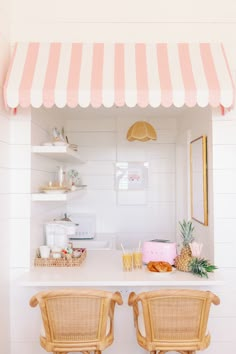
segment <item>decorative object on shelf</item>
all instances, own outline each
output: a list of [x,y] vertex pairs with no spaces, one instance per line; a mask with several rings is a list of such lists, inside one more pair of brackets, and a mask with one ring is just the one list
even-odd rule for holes
[[157,135],[155,130],[153,126],[149,123],[145,121],[137,121],[130,127],[127,133],[127,137],[126,135],[128,141],[132,141],[136,140],[138,141],[145,142],[149,140],[157,140]]
[[182,248],[180,254],[175,259],[175,266],[178,270],[186,272],[190,272],[201,277],[208,277],[208,273],[213,272],[217,267],[213,265],[206,259],[200,257],[201,252],[202,248],[202,244],[197,244],[199,243],[194,242],[194,236],[193,234],[194,228],[191,221],[187,221],[183,220],[183,223],[179,222],[180,226],[180,232],[182,240]]
[[190,169],[191,191],[191,218],[200,223],[204,225],[208,225],[208,218],[207,183],[207,136],[202,136],[190,142]]
[[80,177],[79,172],[75,169],[72,169],[68,170],[67,174],[69,178],[69,185],[70,185],[72,190],[77,188],[73,188],[75,187],[78,187],[80,184]]
[[68,216],[67,213],[64,213],[64,217],[60,220],[63,221],[71,222],[71,220]]
[[50,181],[49,180],[48,185],[44,186],[42,186],[39,188],[40,192],[47,193],[56,193],[54,194],[60,193],[64,193],[69,191],[70,190],[71,190],[68,184],[66,177],[66,173],[62,166],[57,166],[57,170],[54,182]]
[[54,127],[52,131],[52,135],[53,145],[67,145],[67,142],[65,141],[64,134],[64,128],[63,126],[61,130],[60,130],[56,127]]
[[[60,253],[61,257],[59,258],[54,258],[52,253],[49,258],[44,258],[44,259],[39,256],[39,252],[37,249],[36,254],[36,256],[34,261],[34,265],[37,267],[78,267],[82,264],[86,257],[87,253],[86,249],[84,248],[80,248],[82,249],[73,249],[73,251],[70,255],[69,253],[66,254],[62,252]],[[75,252],[76,250],[76,254],[74,254]]]
[[63,168],[62,166],[57,166],[58,169],[57,174],[57,182],[60,187],[65,186],[66,186],[66,173]]

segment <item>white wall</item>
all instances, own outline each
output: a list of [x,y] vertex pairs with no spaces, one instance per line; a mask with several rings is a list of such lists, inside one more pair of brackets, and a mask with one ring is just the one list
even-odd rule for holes
[[[96,215],[96,233],[118,234],[118,246],[122,241],[126,246],[137,245],[140,240],[160,237],[175,240],[175,151],[176,119],[170,116],[166,117],[160,117],[156,110],[143,110],[135,109],[128,109],[102,109],[70,110],[66,109],[42,110],[33,110],[32,139],[38,143],[48,140],[39,130],[39,126],[44,122],[44,130],[47,122],[54,123],[59,118],[59,127],[63,125],[63,117],[66,134],[71,142],[79,145],[80,158],[86,162],[82,165],[68,166],[77,168],[82,178],[82,183],[89,187],[66,205],[68,213],[91,213]],[[115,191],[115,165],[116,161],[141,162],[147,161],[149,165],[149,177],[147,189],[139,191]],[[131,143],[126,140],[126,134],[130,126],[138,119],[147,119],[157,129],[158,141],[145,143],[135,142]],[[39,177],[44,169],[44,184],[50,179],[46,172],[41,158],[32,157],[32,180],[33,190],[39,187]],[[33,206],[37,211],[37,215],[44,213],[45,204],[35,206],[33,202]],[[50,170],[56,172],[55,166],[51,163]],[[57,205],[52,205],[51,210],[51,216],[53,208]],[[36,237],[37,243],[40,238]]]
[[[191,201],[189,196],[190,192],[190,167],[189,163],[190,159],[189,154],[189,145],[191,141],[203,135],[207,135],[207,149],[208,171],[208,226],[205,226],[193,220],[193,224],[195,229],[194,232],[197,242],[203,242],[203,250],[202,255],[207,258],[214,260],[214,255],[213,220],[213,197],[212,188],[213,188],[212,179],[212,114],[210,109],[204,109],[196,108],[190,111],[184,112],[182,116],[177,119],[178,133],[176,149],[177,156],[176,165],[177,177],[176,194],[177,192],[176,208],[177,216],[176,220],[189,219],[191,218],[190,206]],[[184,199],[184,206],[182,205]]]
[[[118,1],[104,0],[97,2],[93,1],[69,0],[65,3],[54,0],[49,1],[12,0],[12,11],[11,42],[35,40],[42,41],[121,41],[126,42],[143,41],[147,42],[160,41],[166,42],[189,41],[193,42],[206,41],[223,41],[225,46],[232,69],[236,69],[236,44],[233,35],[236,31],[235,12],[235,0],[227,0],[223,2],[212,0],[205,1],[181,0],[174,2],[170,0],[152,0],[148,2],[133,0],[128,1],[122,0]],[[216,249],[215,254],[216,263],[222,266],[235,266],[233,251],[235,228],[235,216],[234,212],[235,192],[234,185],[235,135],[230,135],[234,128],[234,124],[230,123],[226,127],[224,119],[213,128],[213,156],[214,184],[216,195],[214,200]],[[235,336],[233,330],[235,326],[235,289],[234,285],[235,271],[225,269],[226,281],[225,286],[212,289],[222,297],[222,305],[215,309],[210,323],[212,330],[213,342],[209,349],[204,352],[218,354],[224,352],[233,352],[235,347]],[[30,291],[23,290],[18,292],[18,299],[13,308],[12,319],[17,318],[12,327],[12,354],[18,353],[19,349],[27,353],[42,353],[37,340],[38,332],[35,319],[29,310],[28,303]],[[219,139],[219,133],[223,128],[225,136],[230,136],[232,140],[226,140],[222,143]],[[96,185],[87,171],[85,177],[90,183],[91,187]],[[8,132],[8,124],[3,118],[5,140]],[[21,320],[26,317],[30,322],[30,326],[25,326],[26,322]],[[15,235],[13,245],[20,239]],[[1,23],[5,23],[6,16],[2,16]],[[22,260],[14,266],[22,267]],[[225,182],[222,189],[221,180]],[[101,221],[99,228],[103,228]],[[187,205],[182,205],[183,210]],[[25,243],[27,248],[27,237]]]
[[[2,324],[0,334],[0,342],[2,353],[10,353],[10,332],[9,309],[9,255],[10,229],[9,225],[10,211],[10,195],[11,191],[10,174],[10,165],[11,139],[10,122],[3,103],[3,98],[0,94],[0,127],[1,125],[0,134],[0,219],[1,241],[2,249],[5,250],[0,257],[0,303],[2,304],[1,317]],[[9,58],[9,29],[10,23],[9,8],[9,4],[1,2],[0,5],[0,64],[0,90],[2,91],[4,79],[6,74],[6,70]]]
[[[36,248],[45,243],[45,224],[47,221],[51,221],[55,218],[61,217],[66,210],[66,204],[63,202],[57,203],[49,202],[51,203],[31,202],[31,254],[30,258],[31,264],[34,259]],[[40,145],[45,142],[51,141],[52,127],[57,126],[58,128],[62,127],[63,121],[57,119],[57,115],[53,116],[46,109],[42,108],[41,110],[32,110],[31,133],[31,145]],[[32,193],[38,192],[40,187],[47,185],[49,181],[55,180],[56,171],[57,171],[58,162],[41,156],[37,154],[31,154],[31,187],[30,189]]]
[[43,0],[39,1],[25,0],[12,0],[12,17],[11,38],[12,42],[19,41],[72,41],[97,42],[102,41],[119,42],[201,42],[223,42],[232,68],[236,71],[236,50],[235,41],[232,34],[236,32],[236,13],[234,0],[227,0],[223,2],[212,0],[205,1],[185,0],[174,1],[170,0],[149,0],[148,3],[138,0],[121,1],[103,0],[98,2],[91,0],[86,1],[80,0],[70,0],[65,3],[54,0]]
[[[11,340],[11,353],[17,348],[21,348],[22,337],[19,341],[19,329],[23,328],[22,324],[24,317],[22,310],[22,302],[23,298],[20,294],[20,292],[15,286],[15,280],[29,265],[30,243],[30,218],[31,214],[30,175],[30,160],[31,156],[30,135],[30,118],[29,111],[25,110],[19,110],[16,116],[11,116],[11,153],[10,157],[11,169],[11,195],[10,199],[11,205],[11,218],[9,223],[10,231],[10,240],[9,244],[10,250],[10,277],[11,281],[10,302]],[[17,308],[21,318],[18,327],[16,326],[17,312]]]
[[214,218],[215,252],[215,257],[217,264],[221,267],[236,267],[234,251],[236,242],[235,238],[236,216],[236,182],[236,116],[236,112],[232,111],[225,116],[221,116],[215,112],[213,124],[213,174],[214,196]]
[[[10,306],[11,314],[11,354],[15,354],[20,351],[26,353],[43,353],[38,344],[38,321],[35,321],[35,315],[38,320],[39,314],[33,313],[29,306],[29,300],[35,290],[26,290],[17,286],[16,279],[33,264],[36,248],[45,242],[44,235],[44,222],[50,220],[61,213],[65,210],[65,206],[57,203],[43,203],[31,202],[31,192],[38,192],[38,187],[44,184],[50,180],[55,169],[53,161],[42,158],[31,154],[31,145],[36,145],[48,140],[48,133],[54,124],[53,117],[49,117],[46,111],[39,115],[36,113],[31,117],[31,110],[18,110],[17,117],[11,117],[12,123],[12,141],[14,144],[11,158],[11,162],[14,167],[12,172],[12,176],[14,183],[14,195],[12,195],[12,201],[11,238],[11,281],[12,279]],[[8,350],[6,354],[10,353]]]
[[113,41],[118,40],[127,42],[139,40],[148,41],[175,41],[179,39],[189,41],[223,41],[230,42],[235,29],[235,21],[234,0],[227,0],[223,3],[212,0],[205,1],[183,0],[176,2],[169,0],[150,0],[146,3],[133,0],[128,1],[123,0],[117,1],[102,0],[98,2],[91,0],[85,2],[81,0],[69,0],[66,5],[62,2],[42,0],[41,2],[26,0],[13,0],[13,15],[12,40],[36,39],[43,40],[56,40]]

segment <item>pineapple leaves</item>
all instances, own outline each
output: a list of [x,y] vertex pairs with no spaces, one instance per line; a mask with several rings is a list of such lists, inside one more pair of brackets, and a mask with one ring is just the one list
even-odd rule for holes
[[180,228],[180,233],[182,238],[183,244],[183,246],[187,246],[190,243],[194,241],[193,230],[194,232],[194,227],[192,223],[192,221],[189,221],[183,220],[183,223],[179,222]]
[[207,260],[203,258],[193,257],[189,264],[189,268],[190,272],[201,277],[205,277],[208,278],[208,273],[210,273],[214,271],[214,270],[218,268],[214,265],[210,264],[211,263]]
[[194,234],[193,236],[194,227],[191,221],[182,220],[184,221],[179,222],[180,228],[180,233],[182,240],[182,248],[180,254],[175,259],[175,265],[178,270],[191,272],[193,274],[202,277],[208,278],[208,273],[212,273],[217,267],[209,262],[207,259],[201,258],[193,255],[190,245],[194,240]]

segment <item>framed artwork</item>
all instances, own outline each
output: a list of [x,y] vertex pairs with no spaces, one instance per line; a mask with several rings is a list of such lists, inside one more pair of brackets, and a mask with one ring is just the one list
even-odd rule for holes
[[191,193],[191,218],[204,225],[208,225],[208,203],[207,180],[207,136],[202,136],[190,142],[190,171]]
[[122,191],[143,190],[147,188],[148,180],[148,162],[117,162],[116,164],[116,168],[115,185],[117,190]]

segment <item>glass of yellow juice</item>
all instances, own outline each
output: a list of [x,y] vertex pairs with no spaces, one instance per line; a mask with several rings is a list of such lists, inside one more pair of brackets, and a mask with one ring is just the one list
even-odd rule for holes
[[123,252],[122,256],[123,270],[124,271],[132,271],[132,252],[128,251],[124,252]]
[[142,267],[142,253],[141,249],[135,249],[133,252],[133,268],[136,269],[141,269]]

